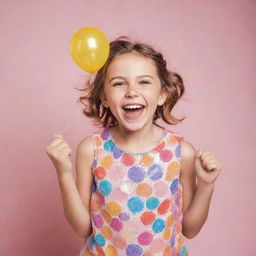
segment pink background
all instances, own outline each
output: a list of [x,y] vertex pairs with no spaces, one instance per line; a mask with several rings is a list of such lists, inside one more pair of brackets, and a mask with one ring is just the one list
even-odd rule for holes
[[169,128],[180,133],[197,149],[201,148],[213,151],[223,164],[223,170],[217,181],[207,221],[197,236],[191,240],[187,240],[190,256],[256,255],[255,240],[255,219],[256,215],[255,192],[255,146],[256,142],[255,127],[256,91],[255,87],[256,49],[256,1],[243,0],[207,1],[202,0],[172,1],[163,0],[147,1],[102,0],[88,1],[47,0],[43,1],[16,1],[2,0],[0,8],[1,94],[0,108],[1,118],[0,134],[1,182],[0,186],[1,200],[1,219],[0,255],[35,255],[39,256],[52,255],[78,255],[83,241],[73,230],[65,219],[55,169],[44,151],[54,133],[61,133],[72,119],[72,125],[63,136],[75,152],[78,143],[95,129],[90,120],[77,111],[79,106],[75,103],[80,94],[74,87],[81,88],[88,74],[75,65],[69,53],[69,42],[74,32],[81,27],[92,26],[99,28],[112,40],[121,35],[127,35],[150,43],[163,52],[171,69],[181,74],[186,86],[186,92],[183,98],[177,105],[174,112],[177,117],[188,117],[183,123]]

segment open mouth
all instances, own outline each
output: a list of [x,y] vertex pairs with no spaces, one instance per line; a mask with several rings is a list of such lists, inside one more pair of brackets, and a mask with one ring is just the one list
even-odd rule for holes
[[139,117],[143,111],[145,107],[146,106],[141,105],[137,105],[138,104],[134,105],[126,105],[121,108],[124,110],[126,118],[131,119],[135,119]]

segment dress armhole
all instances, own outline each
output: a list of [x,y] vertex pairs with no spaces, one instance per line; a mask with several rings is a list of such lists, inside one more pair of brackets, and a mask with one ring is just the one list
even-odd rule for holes
[[94,156],[93,169],[94,169],[98,160],[98,152],[96,143],[96,139],[97,133],[95,132],[93,132],[91,136],[92,138],[93,145],[94,151]]
[[184,140],[184,136],[180,135],[178,135],[176,134],[175,136],[177,140],[179,143]]
[[181,143],[184,139],[184,136],[181,135],[172,130],[168,129],[167,130],[167,131],[174,140],[175,141],[177,142],[176,151],[177,152],[176,155],[177,158],[180,162],[181,156]]
[[177,151],[177,157],[180,163],[181,159],[181,151],[182,147],[181,143],[184,139],[184,137],[182,135],[176,134],[174,135],[177,141],[178,145],[177,148],[178,146]]

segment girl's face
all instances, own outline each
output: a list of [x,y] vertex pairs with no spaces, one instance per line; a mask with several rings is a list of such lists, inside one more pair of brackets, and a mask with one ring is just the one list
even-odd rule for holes
[[167,95],[161,88],[161,84],[153,61],[137,53],[129,53],[116,57],[108,67],[104,87],[103,94],[101,98],[102,102],[105,107],[109,107],[112,113],[117,120],[119,126],[131,131],[135,131],[147,126],[153,125],[153,116],[158,105],[163,105],[166,99]]

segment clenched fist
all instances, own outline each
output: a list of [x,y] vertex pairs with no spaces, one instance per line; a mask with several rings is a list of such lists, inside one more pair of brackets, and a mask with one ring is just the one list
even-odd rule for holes
[[68,144],[64,140],[62,135],[54,135],[53,138],[47,147],[46,150],[47,153],[54,165],[57,171],[57,175],[62,174],[69,172],[73,173],[72,172],[72,163],[69,156],[71,155],[72,151]]

